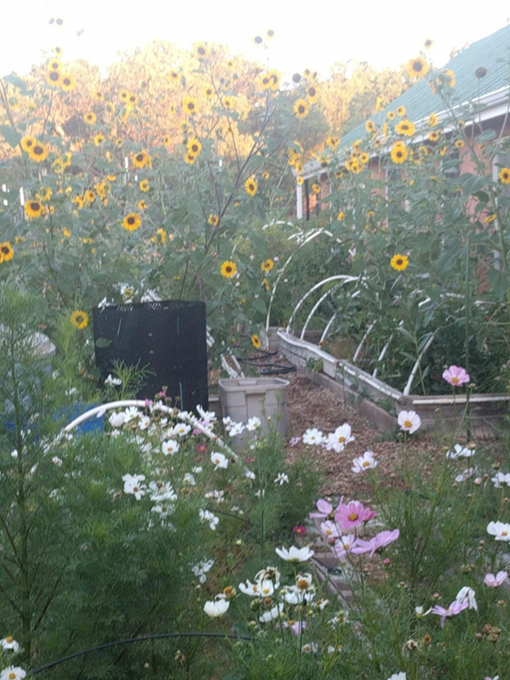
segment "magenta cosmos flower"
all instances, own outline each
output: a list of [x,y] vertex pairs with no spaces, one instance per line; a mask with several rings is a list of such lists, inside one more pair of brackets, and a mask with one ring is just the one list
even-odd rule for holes
[[381,532],[368,541],[358,539],[357,545],[351,551],[356,554],[370,553],[371,558],[377,550],[385,547],[399,538],[399,528],[392,531],[386,530]]
[[444,627],[446,618],[448,617],[452,617],[461,613],[465,609],[469,606],[468,602],[461,602],[454,600],[447,609],[438,605],[434,606],[431,610],[431,613],[436,614],[441,616],[441,620],[440,624],[442,628]]
[[470,376],[464,368],[453,365],[443,372],[442,377],[451,385],[455,387],[460,386],[466,383],[470,382]]
[[[333,517],[336,511],[331,504],[327,501],[323,499],[319,499],[316,504],[319,512],[309,514],[309,517],[313,519],[329,519]],[[343,500],[343,495],[339,502],[339,507]]]
[[347,504],[340,503],[335,513],[335,520],[340,526],[343,531],[348,530],[357,526],[363,522],[367,521],[376,517],[377,513],[364,506],[362,503],[356,501],[352,501]]

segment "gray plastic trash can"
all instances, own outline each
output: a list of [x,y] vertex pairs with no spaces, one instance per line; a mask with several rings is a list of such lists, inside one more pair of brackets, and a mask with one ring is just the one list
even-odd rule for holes
[[[260,418],[263,431],[268,434],[270,425],[278,431],[281,435],[285,436],[288,429],[288,416],[286,404],[287,392],[290,382],[280,378],[265,377],[261,378],[219,379],[219,393],[223,416],[230,416],[233,421],[246,424],[249,418],[256,416]],[[252,434],[245,430],[242,435],[235,436],[232,441],[236,444],[243,444],[251,438]]]

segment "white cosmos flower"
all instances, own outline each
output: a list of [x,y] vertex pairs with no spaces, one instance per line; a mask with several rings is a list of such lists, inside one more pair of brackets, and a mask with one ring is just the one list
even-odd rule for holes
[[327,538],[338,537],[342,534],[336,523],[330,520],[320,523],[320,529],[321,531]]
[[177,496],[175,492],[170,483],[158,482],[149,482],[149,489],[151,493],[150,500],[156,502],[167,501],[165,500],[173,501],[177,500]]
[[499,521],[495,522],[490,522],[487,527],[487,532],[495,537],[495,540],[504,541],[510,541],[510,524],[504,523]]
[[214,560],[203,560],[190,567],[193,573],[199,580],[201,584],[205,583],[207,578],[206,573],[211,569],[214,564]]
[[450,459],[467,458],[471,457],[476,454],[476,450],[465,447],[459,444],[455,444],[454,450],[450,450],[446,452],[446,457]]
[[106,379],[105,378],[104,384],[106,385],[110,385],[119,386],[122,384],[122,380],[119,378],[115,377],[115,379],[110,373]]
[[196,481],[194,476],[190,473],[186,473],[183,478],[183,482],[185,485],[194,486],[196,485]]
[[133,475],[127,474],[122,477],[122,479],[124,482],[124,493],[134,495],[136,500],[140,500],[146,491],[146,486],[142,483],[145,479],[145,475]]
[[200,405],[196,405],[196,409],[202,419],[205,421],[212,423],[216,421],[216,415],[214,412],[210,411],[205,411]]
[[304,444],[315,445],[319,445],[324,441],[324,437],[323,433],[319,430],[315,428],[308,428],[303,435],[302,440]]
[[27,673],[23,668],[10,666],[2,670],[0,674],[0,680],[22,680],[26,677]]
[[274,483],[279,483],[281,487],[284,483],[289,483],[289,479],[286,473],[278,473],[277,477],[274,479]]
[[191,428],[191,426],[185,423],[179,423],[174,426],[173,430],[175,435],[182,437],[186,435],[190,432]]
[[52,462],[58,467],[62,467],[63,463],[62,459],[57,456],[53,456],[52,458]]
[[461,483],[472,477],[475,472],[475,468],[468,468],[465,470],[460,474],[455,477],[455,481],[458,483]]
[[213,601],[206,601],[204,608],[205,613],[212,618],[217,618],[225,614],[228,609],[231,603],[225,599],[221,598]]
[[465,586],[459,591],[455,599],[462,604],[467,602],[469,606],[468,609],[473,609],[477,611],[478,609],[477,603],[475,597],[475,592],[472,588]]
[[252,583],[248,579],[245,583],[239,583],[239,590],[243,593],[251,597],[257,597],[261,594],[260,585],[258,582]]
[[284,608],[284,603],[280,603],[274,607],[269,611],[265,612],[259,617],[259,621],[263,623],[269,622],[277,618],[279,618]]
[[259,417],[255,416],[254,416],[250,418],[249,419],[246,425],[246,429],[249,431],[253,431],[260,427],[261,425],[261,421]]
[[162,451],[164,455],[173,455],[177,452],[179,451],[179,443],[175,440],[170,439],[168,440],[163,442],[162,447]]
[[494,484],[495,488],[501,488],[504,486],[510,486],[510,473],[497,472],[495,476],[491,480]]
[[228,459],[222,454],[218,452],[213,452],[210,457],[211,461],[215,466],[215,471],[219,468],[227,469],[228,465]]
[[256,479],[256,477],[255,473],[249,470],[246,470],[245,475],[247,478],[252,480]]
[[138,425],[139,429],[144,430],[148,429],[151,423],[150,417],[146,415],[142,415],[139,419]]
[[405,672],[394,673],[388,680],[406,680],[407,677]]
[[20,648],[20,644],[16,641],[14,640],[12,636],[8,636],[2,640],[1,639],[0,644],[3,650],[13,650],[14,653],[18,652]]
[[353,458],[353,467],[351,468],[353,472],[358,473],[362,472],[368,469],[374,468],[379,464],[375,459],[373,452],[367,451],[361,457]]
[[333,450],[338,453],[344,449],[346,445],[355,439],[351,434],[351,426],[345,422],[344,424],[336,429],[334,433],[329,433],[326,445],[326,450]]
[[202,523],[207,523],[211,530],[215,530],[219,522],[219,518],[209,511],[207,510],[200,510],[199,513],[200,519]]
[[128,423],[141,415],[137,407],[129,407],[123,412],[124,420],[125,423]]
[[415,609],[416,616],[419,620],[420,619],[429,614],[431,610],[430,608],[426,611],[425,611],[423,606],[416,606]]
[[230,426],[229,433],[231,437],[238,435],[242,433],[244,429],[244,427],[243,423],[236,423],[232,422]]
[[303,562],[308,560],[314,555],[314,551],[308,547],[298,548],[293,546],[288,550],[282,546],[282,548],[276,548],[275,551],[283,560],[296,563]]
[[302,652],[305,653],[317,653],[318,651],[318,645],[319,644],[311,642],[313,643],[307,643],[302,646]]
[[114,413],[109,416],[109,422],[112,427],[117,428],[121,427],[124,423],[124,414],[122,413]]
[[398,423],[401,429],[408,432],[411,434],[415,432],[419,428],[421,424],[421,420],[419,416],[416,412],[412,411],[408,411],[402,410],[398,415]]
[[223,417],[222,421],[224,426],[227,427],[231,426],[233,423],[232,418],[229,416],[225,416],[227,417]]

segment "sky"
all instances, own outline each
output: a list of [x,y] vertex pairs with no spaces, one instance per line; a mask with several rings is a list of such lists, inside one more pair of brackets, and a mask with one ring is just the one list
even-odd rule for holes
[[[105,68],[123,52],[142,46],[151,39],[162,39],[188,49],[197,41],[222,43],[230,46],[233,54],[241,54],[289,74],[309,68],[326,77],[334,63],[352,60],[366,61],[379,68],[395,67],[417,56],[426,38],[435,41],[428,54],[438,68],[446,63],[453,48],[459,49],[501,28],[510,21],[510,2],[502,0],[491,0],[462,7],[459,2],[450,0],[429,0],[425,3],[412,3],[393,0],[323,0],[315,3],[284,0],[258,0],[254,4],[238,0],[197,0],[177,3],[152,0],[134,2],[114,0],[9,0],[1,9],[2,35],[0,42],[0,77],[16,71],[20,76],[29,71],[32,64],[42,62],[44,48],[48,53],[57,44],[64,49],[64,61],[82,57]],[[253,43],[256,35],[264,36],[269,28],[276,33],[266,49]],[[56,18],[64,22],[57,26]]]

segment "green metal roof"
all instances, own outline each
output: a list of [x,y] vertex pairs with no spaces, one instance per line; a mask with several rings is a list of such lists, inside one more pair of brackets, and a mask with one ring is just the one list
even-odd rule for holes
[[[454,95],[457,102],[466,102],[496,91],[510,84],[510,24],[492,34],[474,43],[452,58],[440,71],[451,70],[455,75]],[[415,123],[427,117],[433,112],[439,114],[444,108],[443,101],[439,93],[434,95],[426,77],[395,100],[386,108],[370,117],[379,128],[384,121],[388,110],[395,111],[398,106],[405,106],[407,118]],[[364,138],[366,134],[364,122],[342,137],[342,148],[349,148],[355,140]],[[480,67],[485,67],[487,74],[482,78],[476,78],[475,71]]]

